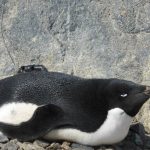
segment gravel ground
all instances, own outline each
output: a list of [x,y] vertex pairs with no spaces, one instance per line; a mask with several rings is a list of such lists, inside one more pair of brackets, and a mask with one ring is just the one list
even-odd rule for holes
[[0,149],[3,150],[149,150],[150,148],[150,135],[146,134],[146,133],[142,124],[138,123],[131,126],[129,133],[125,140],[117,144],[108,146],[102,146],[92,147],[79,144],[75,143],[71,143],[66,141],[60,142],[54,142],[52,143],[39,139],[36,140],[31,142],[23,142],[23,143],[15,139],[8,139],[6,136],[0,135]]

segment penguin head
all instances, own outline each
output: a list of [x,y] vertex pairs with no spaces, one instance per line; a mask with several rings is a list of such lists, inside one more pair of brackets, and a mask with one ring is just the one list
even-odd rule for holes
[[120,108],[124,110],[128,115],[132,117],[136,115],[142,106],[150,97],[150,86],[140,85],[130,81],[115,79],[110,79],[110,80],[107,86],[104,90],[106,100],[108,103],[108,105],[109,109],[118,108]]

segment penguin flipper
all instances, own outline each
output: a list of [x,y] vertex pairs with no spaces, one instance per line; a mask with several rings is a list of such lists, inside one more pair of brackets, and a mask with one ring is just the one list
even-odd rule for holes
[[48,105],[41,106],[37,108],[37,109],[34,113],[31,119],[26,122],[24,122],[18,125],[13,125],[4,123],[0,123],[0,130],[2,133],[10,138],[16,138],[19,140],[23,141],[27,141],[35,139],[43,136],[49,131],[57,127],[62,123],[61,121],[64,115],[62,109],[57,106],[52,104],[48,104]]

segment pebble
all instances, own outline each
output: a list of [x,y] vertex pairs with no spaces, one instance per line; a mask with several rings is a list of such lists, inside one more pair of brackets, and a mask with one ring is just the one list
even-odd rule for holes
[[47,142],[42,140],[36,140],[32,143],[35,145],[37,145],[44,148],[48,147],[48,146],[51,144]]
[[135,142],[125,141],[123,145],[122,145],[119,147],[123,150],[142,150],[135,144],[133,143]]
[[80,148],[72,148],[72,150],[84,150],[86,149]]
[[61,145],[58,143],[52,143],[51,145],[46,148],[46,150],[56,150],[61,149]]
[[145,145],[144,143],[145,147],[145,148],[150,149],[150,136],[146,135],[145,138]]
[[135,134],[135,141],[136,145],[141,146],[145,145],[144,144],[143,141],[139,135],[137,134]]
[[0,150],[2,150],[4,146],[4,144],[0,143]]
[[31,144],[33,143],[28,142],[20,143],[22,142],[17,142],[17,144],[21,150],[45,150],[45,149],[37,145]]
[[87,150],[94,150],[94,148],[87,146],[75,143],[74,142],[71,146],[71,148],[77,148]]
[[[113,148],[105,148],[105,147],[101,147],[95,150],[114,150]],[[116,149],[115,149],[116,150]]]
[[61,149],[66,150],[71,150],[70,143],[68,142],[63,142],[61,146]]
[[107,147],[105,146],[101,146],[95,149],[98,150],[114,150],[112,147],[108,146]]
[[16,143],[10,142],[6,144],[5,144],[3,148],[3,150],[18,150],[19,147]]
[[0,143],[4,143],[9,141],[9,140],[4,134],[0,133]]

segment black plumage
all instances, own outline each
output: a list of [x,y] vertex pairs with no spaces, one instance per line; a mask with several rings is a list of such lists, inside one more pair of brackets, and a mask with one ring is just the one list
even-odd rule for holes
[[[128,115],[133,116],[138,112],[140,108],[143,104],[150,96],[146,93],[145,95],[146,86],[139,85],[132,82],[123,80],[115,79],[85,79],[78,77],[61,73],[53,72],[49,72],[45,69],[40,71],[34,70],[26,71],[7,78],[0,81],[0,106],[7,103],[15,102],[19,102],[32,103],[38,105],[39,107],[35,112],[32,118],[28,121],[16,126],[14,125],[4,123],[0,122],[0,130],[5,134],[11,137],[17,138],[23,140],[28,140],[40,137],[47,133],[49,131],[58,128],[74,128],[86,132],[94,132],[102,125],[105,120],[107,116],[108,110],[118,107],[124,110]],[[120,96],[125,93],[129,95],[126,97],[122,97]]]

